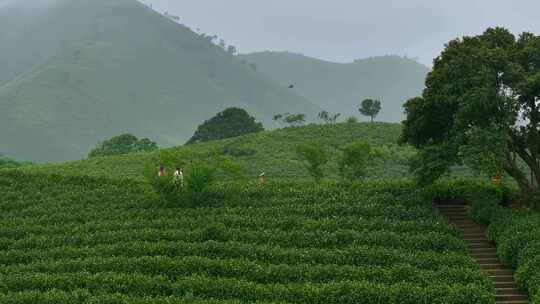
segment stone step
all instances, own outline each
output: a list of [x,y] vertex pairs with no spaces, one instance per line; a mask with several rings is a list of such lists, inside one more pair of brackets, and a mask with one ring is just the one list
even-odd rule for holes
[[490,279],[494,281],[496,283],[513,283],[515,282],[513,276],[511,275],[489,275]]
[[492,269],[487,272],[491,275],[497,276],[502,275],[506,275],[513,276],[513,272],[509,269]]
[[497,255],[497,250],[494,244],[487,239],[485,227],[477,224],[471,219],[467,213],[465,206],[449,205],[443,204],[436,206],[441,214],[447,218],[448,222],[454,226],[461,234],[469,254],[488,275],[495,285],[496,303],[507,304],[522,304],[529,303],[528,298],[518,287],[514,279],[512,270],[504,266],[500,261]]
[[468,248],[467,251],[472,254],[497,254],[497,252],[495,248]]
[[501,303],[502,300],[503,302],[504,303],[508,303],[503,301],[528,301],[528,297],[524,295],[496,295],[496,301],[497,303]]
[[498,263],[485,263],[487,264],[478,263],[482,269],[487,270],[485,271],[494,270],[499,270],[506,269],[502,264]]
[[494,282],[495,288],[504,288],[519,289],[516,283],[514,282]]
[[524,294],[520,289],[516,288],[496,288],[496,294],[505,295],[519,295],[523,296]]

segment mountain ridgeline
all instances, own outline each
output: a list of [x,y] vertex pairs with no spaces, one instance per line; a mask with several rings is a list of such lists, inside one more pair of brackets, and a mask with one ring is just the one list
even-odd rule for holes
[[377,119],[386,122],[400,122],[404,117],[402,106],[407,99],[418,96],[422,93],[428,68],[412,59],[396,56],[383,56],[357,60],[352,63],[333,63],[287,52],[261,52],[241,56],[244,61],[256,65],[262,74],[282,85],[294,85],[294,91],[327,110],[342,113],[345,117],[359,114],[358,110],[363,99],[374,98],[382,101],[382,109]]
[[216,45],[209,39],[133,0],[31,0],[11,3],[0,8],[0,120],[0,152],[15,158],[36,161],[60,161],[83,158],[98,142],[115,135],[128,133],[153,139],[161,146],[171,146],[185,142],[201,122],[228,107],[233,106],[244,108],[262,122],[271,126],[273,114],[288,111],[315,114],[321,109],[287,88],[266,79],[249,66]]

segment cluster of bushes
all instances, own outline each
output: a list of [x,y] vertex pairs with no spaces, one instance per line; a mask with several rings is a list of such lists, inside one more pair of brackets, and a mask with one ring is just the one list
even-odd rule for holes
[[[383,149],[376,148],[367,141],[355,141],[341,147],[338,160],[338,167],[340,176],[345,180],[352,181],[362,179],[366,177],[368,168],[373,166],[378,158],[384,158],[385,154]],[[298,157],[302,162],[307,171],[316,181],[320,181],[325,175],[325,166],[329,163],[330,159],[329,152],[321,145],[315,144],[301,144],[296,147],[296,152]]]
[[215,204],[189,208],[155,208],[160,200],[147,184],[127,181],[26,174],[18,172],[0,173],[0,226],[4,227],[0,245],[0,301],[20,303],[200,303],[279,303],[494,303],[493,287],[487,277],[466,254],[464,245],[454,230],[432,211],[430,203],[406,182],[368,182],[349,185],[337,184],[269,184],[264,187],[254,184],[213,183],[208,189]]

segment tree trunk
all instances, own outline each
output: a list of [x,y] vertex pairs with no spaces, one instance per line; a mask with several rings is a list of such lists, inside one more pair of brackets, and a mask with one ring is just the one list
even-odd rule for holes
[[528,179],[527,175],[520,170],[516,163],[516,159],[512,156],[511,152],[507,151],[506,154],[506,162],[504,165],[504,169],[507,173],[509,175],[514,178],[518,185],[523,195],[530,194],[534,189],[532,182]]

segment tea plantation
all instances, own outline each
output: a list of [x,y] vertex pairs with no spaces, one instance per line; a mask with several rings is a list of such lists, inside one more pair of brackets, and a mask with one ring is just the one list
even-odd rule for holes
[[[317,144],[323,146],[332,157],[328,165],[325,169],[325,175],[330,178],[337,177],[338,173],[337,159],[343,146],[355,140],[361,140],[369,142],[380,149],[387,157],[379,159],[368,169],[368,175],[373,178],[391,178],[408,176],[408,160],[414,153],[414,149],[404,146],[399,146],[397,142],[401,132],[401,124],[379,123],[343,123],[331,125],[309,125],[262,132],[239,137],[193,145],[183,146],[171,149],[181,153],[203,153],[208,151],[215,150],[235,158],[243,167],[247,177],[256,177],[264,170],[271,180],[288,180],[295,181],[310,177],[295,153],[297,144]],[[150,162],[156,163],[159,158],[159,152],[152,152],[91,159],[57,164],[48,164],[25,168],[29,172],[51,173],[58,174],[102,176],[106,177],[135,178],[141,177],[146,165]]]
[[197,208],[165,208],[146,185],[135,181],[25,173],[4,170],[0,177],[0,303],[322,303],[494,303],[493,288],[485,273],[467,256],[465,247],[457,232],[435,213],[423,194],[406,183],[369,182],[354,186],[294,184],[264,185],[243,185],[223,184],[212,186],[212,199]]

